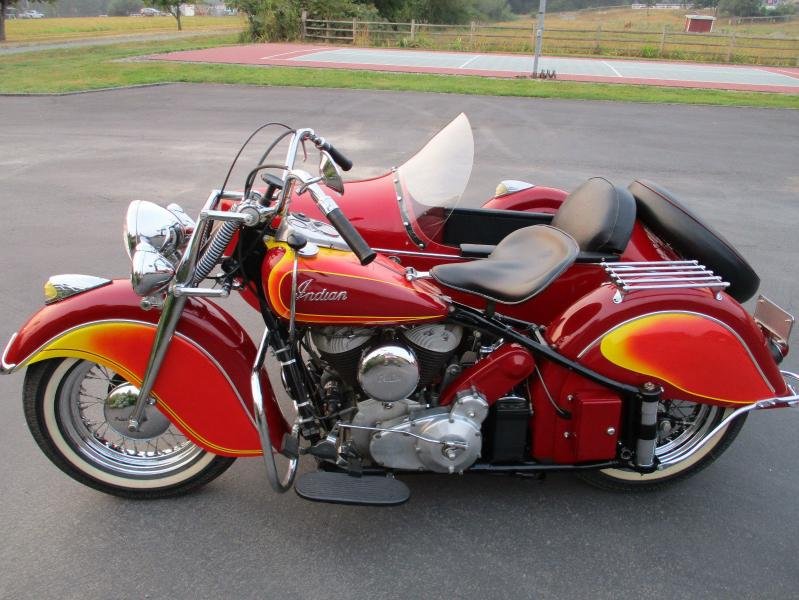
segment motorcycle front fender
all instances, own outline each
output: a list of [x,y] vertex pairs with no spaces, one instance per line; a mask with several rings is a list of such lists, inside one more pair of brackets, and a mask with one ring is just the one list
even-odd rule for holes
[[[187,302],[153,389],[157,407],[194,443],[212,453],[232,457],[261,455],[262,451],[252,412],[250,376],[256,353],[254,343],[234,318],[216,305],[203,298],[191,298]],[[144,311],[128,280],[116,280],[105,286],[84,292],[45,307],[32,316],[12,338],[2,357],[3,372],[13,372],[42,360],[67,357],[89,360],[111,369],[135,385],[141,385],[160,314],[156,310]],[[261,389],[271,429],[270,436],[274,447],[280,450],[284,433],[289,431],[266,375],[261,372]]]

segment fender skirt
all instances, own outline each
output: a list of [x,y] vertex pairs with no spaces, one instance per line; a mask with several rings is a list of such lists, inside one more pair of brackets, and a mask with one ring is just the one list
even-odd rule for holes
[[[234,318],[216,305],[203,298],[191,298],[187,302],[153,390],[157,407],[194,443],[211,453],[232,457],[261,455],[262,451],[251,407],[250,372],[257,352],[253,342]],[[70,357],[89,360],[113,370],[138,387],[141,383],[160,314],[157,310],[143,311],[127,280],[116,280],[109,285],[84,292],[43,308],[29,319],[10,342],[3,356],[3,372],[12,372],[39,361],[61,357]],[[282,415],[266,375],[262,370],[261,383],[273,446],[280,450],[284,433],[290,429]]]

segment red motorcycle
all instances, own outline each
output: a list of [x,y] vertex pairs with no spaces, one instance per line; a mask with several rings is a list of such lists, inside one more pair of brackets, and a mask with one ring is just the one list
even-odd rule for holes
[[[352,163],[313,130],[266,124],[281,131],[245,179],[243,191],[217,190],[210,195],[196,223],[179,207],[136,201],[128,209],[124,237],[132,264],[130,281],[75,275],[53,276],[45,286],[46,305],[13,336],[2,357],[3,373],[27,368],[23,396],[26,420],[40,448],[65,474],[100,491],[131,498],[157,498],[189,492],[219,476],[237,457],[263,456],[270,485],[311,500],[387,506],[407,501],[410,489],[395,476],[406,472],[534,474],[572,470],[593,484],[619,490],[651,489],[696,472],[718,457],[737,435],[749,411],[799,406],[798,375],[780,370],[794,318],[761,295],[752,316],[739,304],[756,293],[760,279],[736,250],[659,186],[638,180],[626,189],[596,177],[570,193],[514,181],[501,183],[494,198],[477,210],[460,203],[471,169],[474,147],[467,118],[461,114],[406,163],[381,177],[344,185],[340,171]],[[238,291],[264,318],[265,330],[257,347],[234,318],[210,300]],[[264,367],[268,354],[273,355],[280,382],[293,406],[283,411]],[[314,145],[321,156],[318,175],[296,168],[298,151]],[[319,468],[294,480],[301,455],[313,456]],[[280,141],[289,144],[285,161],[272,163],[269,158]]]

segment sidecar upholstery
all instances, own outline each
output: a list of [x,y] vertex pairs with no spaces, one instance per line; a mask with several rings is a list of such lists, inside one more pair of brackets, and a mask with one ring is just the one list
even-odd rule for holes
[[551,224],[572,236],[578,243],[581,253],[595,255],[595,259],[621,254],[628,244],[636,218],[636,203],[630,192],[622,187],[614,186],[609,180],[599,177],[594,177],[582,184],[569,195],[555,214]]
[[690,211],[670,192],[664,188],[646,180],[636,180],[627,187],[637,202],[638,216],[645,226],[671,246],[687,259],[696,259],[731,284],[726,292],[740,302],[744,302],[752,297],[757,291],[760,281],[759,277],[750,265],[725,238],[708,226],[697,216]]
[[[577,241],[580,251],[577,262],[591,262],[601,260],[616,260],[628,244],[636,218],[636,201],[628,190],[614,185],[605,178],[597,177],[588,180],[569,194],[554,216],[511,211],[482,211],[485,223],[479,227],[461,228],[458,221],[452,225],[462,230],[461,237],[455,243],[460,244],[462,256],[479,257],[488,256],[500,240],[489,240],[484,237],[492,231],[490,224],[500,217],[504,235],[508,235],[514,230],[538,223],[548,223],[567,233]],[[511,213],[498,215],[494,213]]]

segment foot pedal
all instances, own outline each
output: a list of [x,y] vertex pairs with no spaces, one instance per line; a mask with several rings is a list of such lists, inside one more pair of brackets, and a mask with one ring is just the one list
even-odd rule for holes
[[372,476],[354,477],[342,472],[317,471],[304,474],[298,477],[294,486],[295,491],[300,497],[311,501],[353,505],[392,506],[402,504],[410,498],[410,490],[405,484],[395,479],[382,476]]

